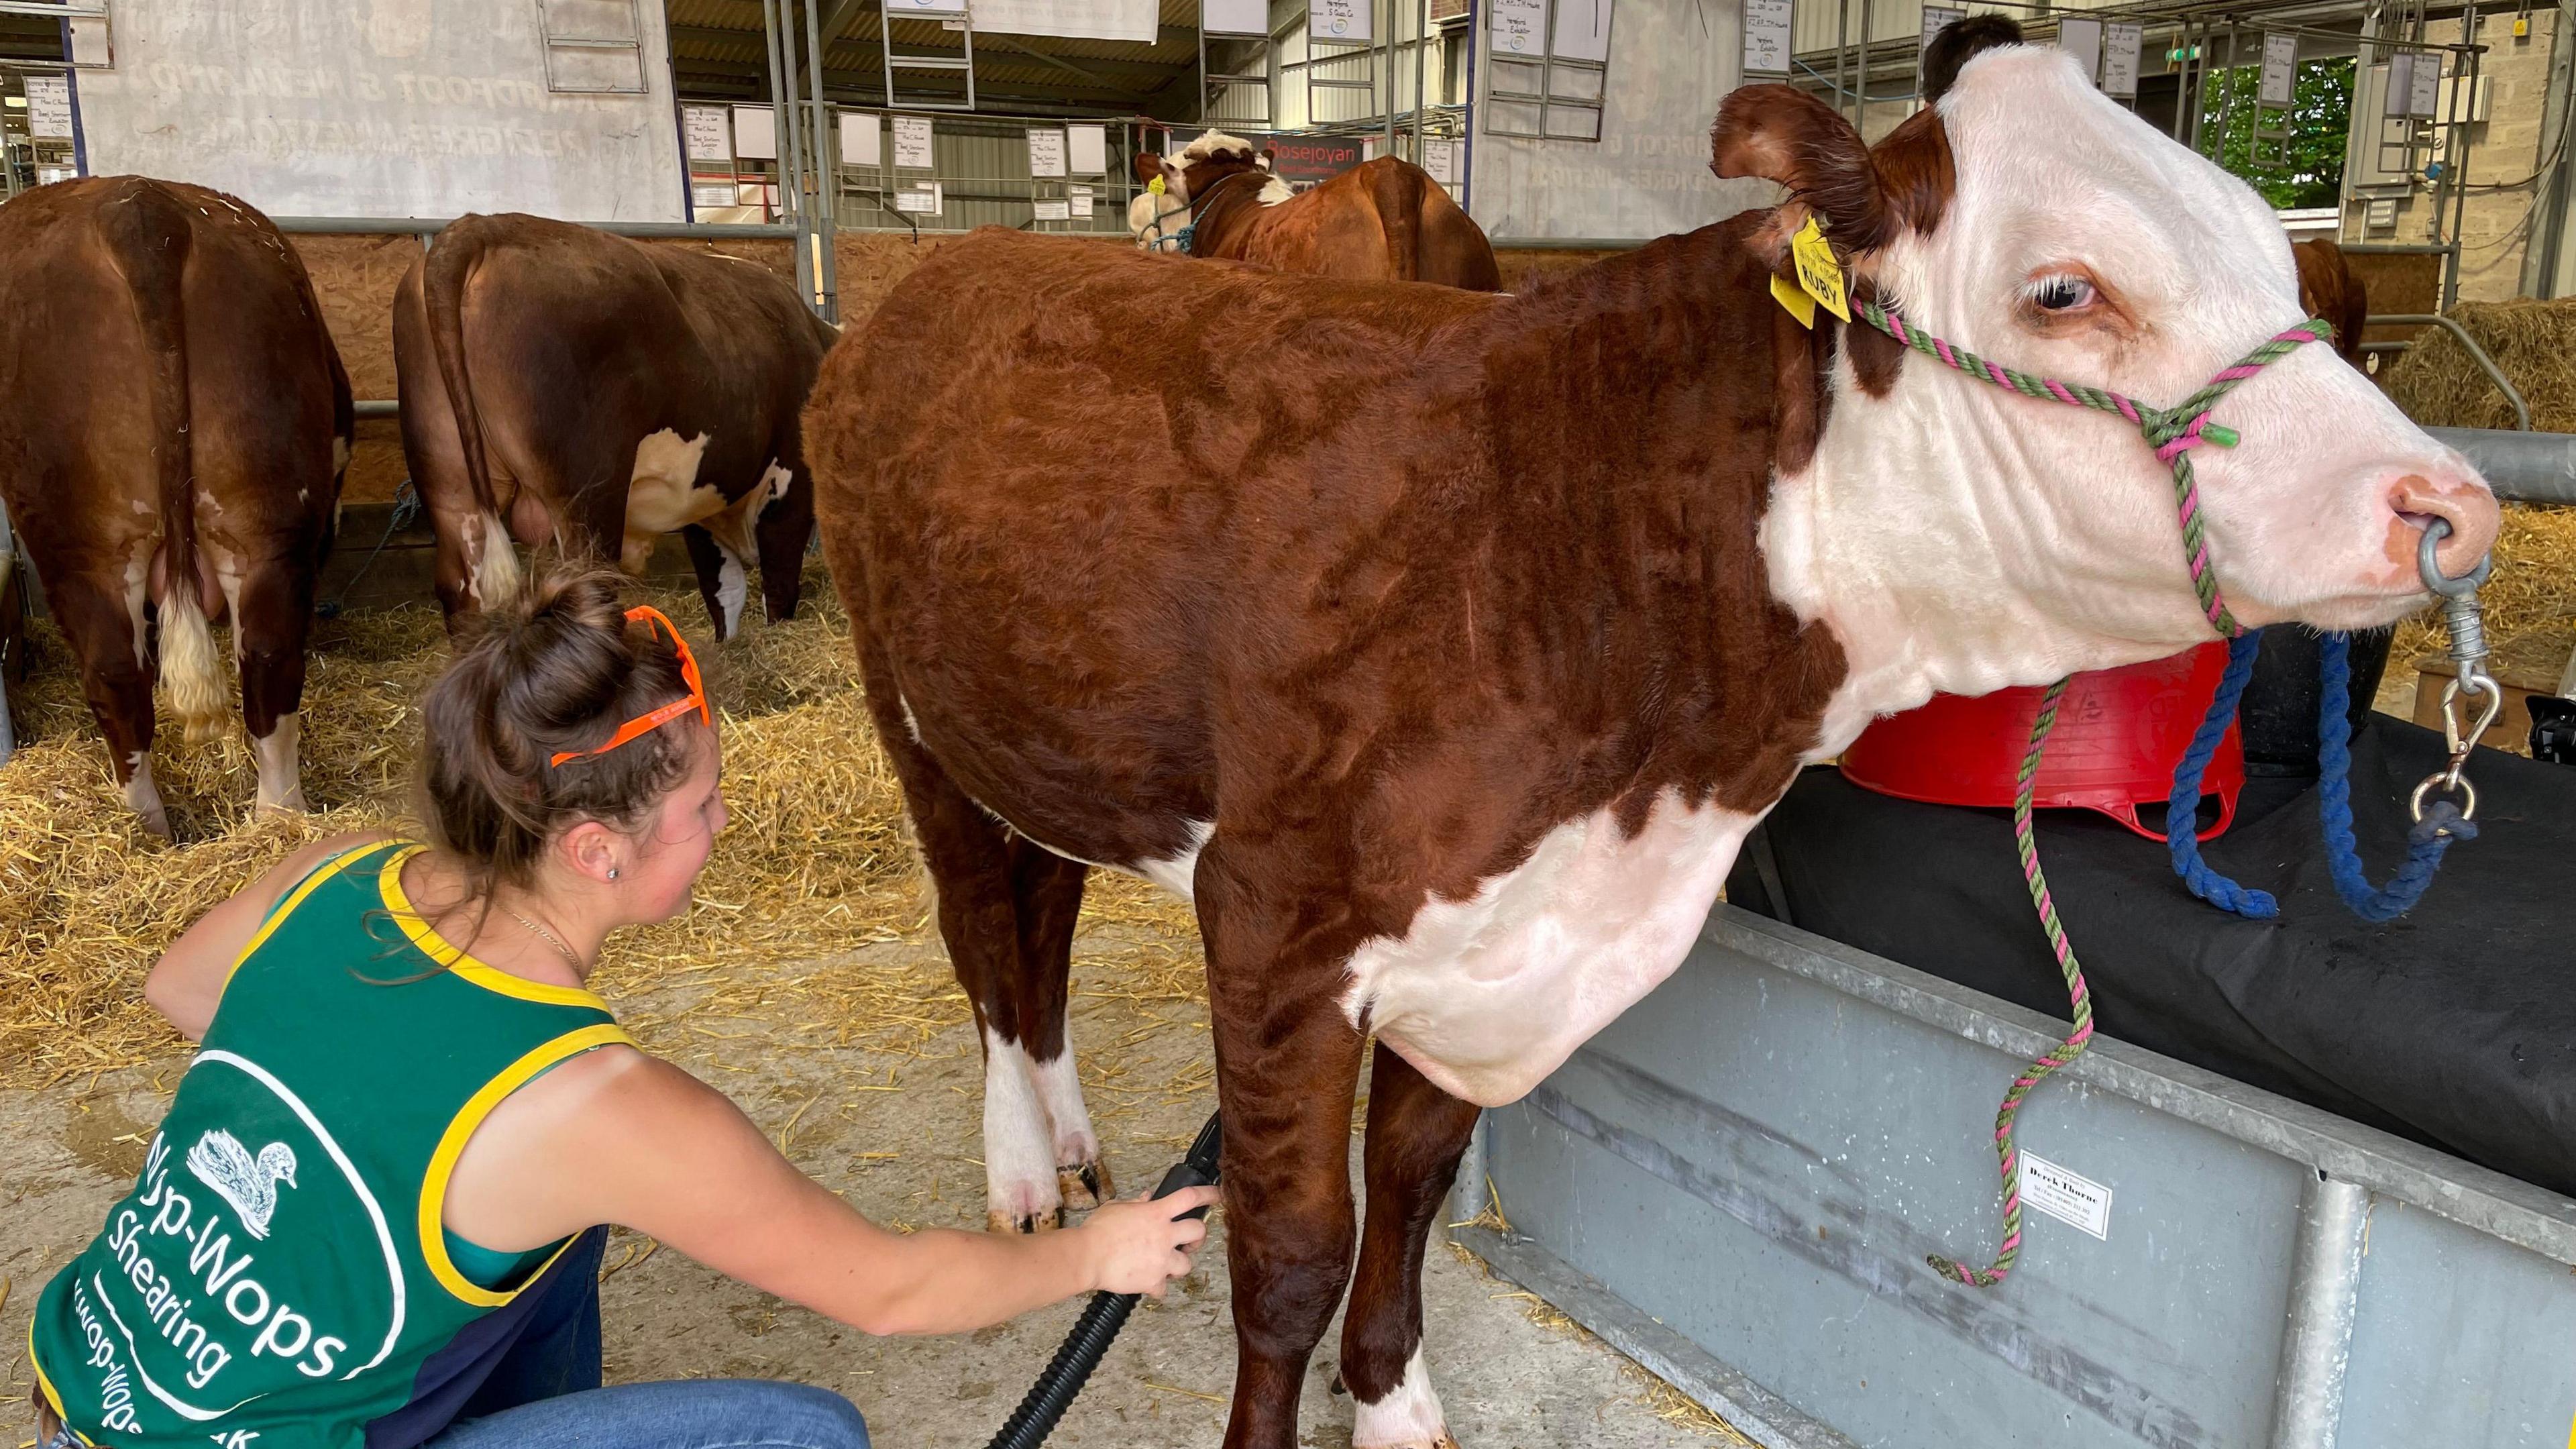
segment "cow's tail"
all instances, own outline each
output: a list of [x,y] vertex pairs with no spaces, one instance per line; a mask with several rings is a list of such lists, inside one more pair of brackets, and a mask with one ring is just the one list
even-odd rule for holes
[[465,287],[483,256],[482,240],[469,223],[450,227],[429,250],[423,262],[422,297],[428,333],[457,432],[459,447],[470,482],[475,510],[474,534],[466,540],[470,592],[480,607],[493,610],[514,601],[524,583],[511,536],[501,517],[491,479],[480,420],[469,379],[462,328],[462,309]]
[[1397,280],[1418,280],[1421,273],[1421,224],[1425,201],[1425,173],[1400,162],[1383,165],[1372,180],[1372,194],[1385,236],[1390,277]]
[[226,691],[202,600],[195,528],[196,500],[183,285],[192,239],[192,208],[151,180],[136,179],[100,215],[101,234],[127,284],[148,357],[147,384],[162,540],[160,590],[156,599],[160,638],[159,672],[174,712],[190,741],[204,741],[219,731],[227,716]]

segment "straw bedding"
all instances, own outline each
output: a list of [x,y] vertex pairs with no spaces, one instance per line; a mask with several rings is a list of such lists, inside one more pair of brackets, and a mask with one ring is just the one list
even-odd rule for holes
[[[436,610],[419,606],[316,622],[303,718],[304,785],[317,813],[302,819],[253,819],[251,758],[238,733],[192,748],[164,721],[153,764],[180,840],[167,846],[145,834],[114,794],[106,755],[61,636],[38,627],[31,678],[15,692],[25,743],[0,776],[0,1085],[41,1086],[143,1063],[182,1045],[140,998],[143,973],[189,922],[295,847],[322,834],[402,824],[418,735],[414,702],[449,655]],[[872,737],[845,625],[824,580],[798,620],[715,646],[693,590],[653,594],[699,651],[722,719],[732,819],[684,920],[622,933],[610,943],[598,980],[614,998],[685,985],[692,1015],[754,1012],[773,1026],[898,1048],[968,1019],[968,1005],[935,955],[862,951],[873,944],[932,940],[896,784]],[[1187,1000],[1204,996],[1188,908],[1137,882],[1095,874],[1084,925],[1135,943],[1086,962],[1086,992]],[[629,1022],[649,1044],[657,1027],[686,1030],[649,1020]]]

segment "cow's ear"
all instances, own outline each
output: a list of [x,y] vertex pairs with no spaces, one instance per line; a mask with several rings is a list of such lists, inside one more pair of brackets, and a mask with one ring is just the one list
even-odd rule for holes
[[1163,159],[1158,153],[1140,152],[1134,156],[1133,167],[1135,178],[1140,185],[1149,185],[1163,174]]
[[1744,86],[1726,96],[1712,131],[1712,169],[1720,178],[1757,177],[1776,182],[1823,219],[1837,248],[1847,253],[1874,250],[1893,238],[1898,224],[1887,205],[1868,149],[1857,131],[1838,113],[1815,97],[1783,84]]
[[2000,14],[1982,14],[1964,18],[1940,29],[1926,48],[1922,61],[1922,99],[1928,108],[1953,86],[1960,70],[1968,60],[1986,50],[2023,43],[2025,37],[2016,19]]

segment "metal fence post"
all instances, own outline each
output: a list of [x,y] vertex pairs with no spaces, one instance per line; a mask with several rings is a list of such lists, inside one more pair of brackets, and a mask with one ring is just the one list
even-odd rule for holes
[[2334,1449],[2338,1434],[2359,1290],[2370,1196],[2363,1187],[2317,1174],[2304,1186],[2275,1399],[2272,1449]]

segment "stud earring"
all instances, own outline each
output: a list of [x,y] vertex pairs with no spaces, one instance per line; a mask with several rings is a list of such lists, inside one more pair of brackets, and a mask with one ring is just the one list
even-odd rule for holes
[[607,872],[607,879],[613,882],[619,878],[620,873],[617,867],[611,866]]

